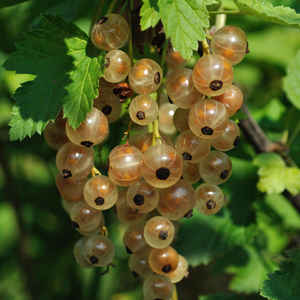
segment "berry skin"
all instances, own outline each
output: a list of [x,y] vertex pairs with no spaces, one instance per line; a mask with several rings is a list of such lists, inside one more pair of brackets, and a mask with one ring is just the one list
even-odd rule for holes
[[129,263],[128,264],[130,269],[132,273],[135,278],[146,278],[153,274],[153,272],[149,265],[148,260],[148,255],[141,256],[135,255],[131,255],[129,259]]
[[180,281],[188,274],[187,269],[188,271],[188,263],[186,259],[183,256],[179,255],[179,260],[178,265],[174,272],[169,274],[165,274],[170,280],[172,283],[176,283]]
[[193,78],[195,87],[203,94],[209,96],[217,96],[225,93],[232,83],[233,79],[233,70],[232,66],[228,60],[224,57],[215,53],[210,55],[204,56],[198,60],[193,70]]
[[129,83],[131,87],[136,93],[144,95],[148,95],[155,92],[160,86],[162,81],[162,71],[160,66],[154,61],[150,59],[146,58],[138,61],[134,64],[129,75]]
[[211,47],[212,53],[221,55],[229,60],[232,65],[235,65],[242,61],[246,53],[247,49],[247,39],[246,35],[243,30],[235,26],[229,25],[230,26],[225,26],[221,28],[215,33],[211,42]]
[[94,45],[98,48],[106,51],[115,50],[120,48],[125,45],[128,40],[129,36],[129,28],[128,24],[125,19],[121,16],[117,14],[108,14],[103,17],[96,22],[91,31],[91,38]]
[[74,246],[73,251],[73,255],[74,259],[79,266],[83,268],[90,268],[94,267],[86,260],[84,253],[84,248],[85,244],[88,239],[89,238],[86,237],[79,239]]
[[187,161],[184,161],[183,168],[182,179],[188,182],[188,183],[193,184],[199,181],[201,178],[199,171],[199,163],[191,163]]
[[146,299],[152,300],[157,299],[164,300],[168,300],[172,298],[172,296],[174,288],[172,283],[169,278],[165,276],[154,274],[152,275],[151,275],[144,281],[143,286],[143,292]]
[[175,133],[176,131],[176,129],[173,122],[173,117],[175,113],[176,107],[174,104],[166,103],[165,103],[160,106],[159,119],[159,130],[164,134],[171,135]]
[[190,109],[185,109],[177,108],[173,116],[173,123],[176,129],[181,133],[185,131],[186,130],[190,129],[189,126],[188,121],[189,113]]

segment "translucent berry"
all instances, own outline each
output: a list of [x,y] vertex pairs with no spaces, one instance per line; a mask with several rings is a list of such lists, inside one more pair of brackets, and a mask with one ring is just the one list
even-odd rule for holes
[[179,51],[177,51],[173,48],[167,53],[166,57],[166,61],[168,66],[168,69],[175,69],[184,67],[186,65],[186,61],[181,55]]
[[86,203],[84,199],[82,200],[77,202],[72,208],[70,212],[70,217],[72,221],[72,227],[80,229],[84,231],[91,231],[95,229],[95,228],[99,226],[102,220],[102,212],[99,211],[91,207]]
[[70,212],[72,208],[76,203],[77,202],[71,202],[64,200],[66,199],[61,198],[61,204],[65,212],[69,215],[70,215]]
[[194,163],[200,162],[206,158],[210,152],[211,144],[210,140],[204,139],[201,138],[197,136],[190,130],[186,130],[178,136],[175,143],[175,147],[178,152],[182,155],[183,159],[189,162]]
[[116,83],[120,82],[125,80],[131,69],[131,64],[130,59],[126,53],[120,50],[111,50],[106,54],[105,59],[105,66],[106,68],[104,74],[105,80],[109,82]]
[[205,99],[199,101],[194,104],[190,111],[189,116],[189,125],[192,132],[196,135],[204,139],[212,139],[217,137],[221,135],[225,131],[229,121],[228,113],[224,106],[220,103],[212,99]]
[[224,196],[222,191],[218,186],[205,183],[203,184],[202,184],[196,189],[197,199],[196,209],[201,213],[205,215],[212,215],[218,212],[222,207],[224,203]]
[[183,132],[186,130],[190,129],[189,126],[188,122],[189,114],[190,109],[185,109],[177,108],[173,116],[173,123],[178,132]]
[[102,113],[106,116],[108,123],[112,123],[116,121],[120,116],[122,111],[122,104],[120,103],[120,99],[113,93],[111,89],[107,88],[100,88],[98,89],[99,93],[98,97],[95,99],[94,98],[94,102],[93,106],[102,111]]
[[182,158],[181,158],[179,153],[172,147],[167,145],[159,144],[160,145],[151,146],[143,155],[141,163],[141,168],[142,174],[145,180],[150,184],[155,187],[159,188],[168,187],[174,185],[180,178],[182,174],[183,164]]
[[136,224],[131,226],[126,230],[126,231],[123,237],[123,243],[126,249],[126,252],[129,254],[141,255],[145,255],[149,253],[152,249],[152,248],[146,241],[144,235],[144,225],[142,224]]
[[230,120],[225,131],[222,135],[216,138],[211,140],[212,146],[216,149],[222,151],[227,151],[233,148],[239,143],[240,137],[240,131],[238,126],[234,121]]
[[151,211],[155,209],[158,203],[159,199],[159,193],[157,189],[145,181],[141,180],[137,182],[132,184],[128,189],[127,194],[127,201],[129,206],[136,212],[146,213]]
[[77,145],[81,145],[87,147],[91,147],[92,145],[96,145],[102,142],[105,138],[109,130],[107,118],[105,116],[99,109],[93,107],[91,112],[87,114],[85,121],[81,123],[79,127],[75,130],[70,126],[67,121],[66,128],[66,132],[71,142]]
[[79,266],[85,268],[92,268],[93,266],[86,260],[84,252],[84,246],[88,238],[86,237],[79,239],[74,246],[73,251],[73,255],[74,259]]
[[159,117],[159,128],[162,133],[170,135],[174,134],[176,131],[176,129],[173,122],[173,117],[175,113],[176,107],[174,104],[166,103],[165,103],[160,106]]
[[161,84],[162,78],[162,71],[160,66],[154,61],[150,59],[146,58],[138,61],[134,64],[129,75],[129,83],[131,87],[136,93],[146,95],[153,93],[158,89]]
[[147,243],[152,247],[157,249],[161,249],[166,247],[170,245],[174,238],[175,233],[175,229],[171,221],[164,217],[160,216],[157,216],[152,218],[146,223],[144,231],[144,236]]
[[62,178],[64,177],[61,173],[58,173],[55,180],[57,189],[62,198],[68,201],[72,202],[76,202],[82,199],[83,197],[83,190],[86,183],[88,179],[86,177],[81,179]]
[[168,75],[166,79],[166,84],[165,84],[168,96],[172,101],[176,105],[180,108],[187,109],[191,107],[196,101],[200,99],[202,95],[195,87],[193,81],[192,75],[193,71],[184,67],[183,69],[179,69],[175,70]]
[[113,243],[108,237],[101,235],[95,235],[90,237],[89,237],[86,242],[84,248],[84,252],[86,259],[91,265],[99,267],[108,266],[106,265],[110,264],[114,257],[115,253],[115,248]]
[[106,51],[115,50],[120,48],[125,45],[128,40],[129,36],[129,28],[128,24],[125,19],[121,16],[117,14],[108,14],[98,20],[93,27],[91,31],[91,38],[94,45],[98,48]]
[[176,283],[180,281],[185,277],[188,275],[188,263],[186,259],[183,256],[179,255],[179,260],[178,265],[174,272],[169,274],[165,274],[170,280],[172,283]]
[[148,254],[146,255],[141,256],[139,255],[131,255],[129,259],[129,268],[135,278],[146,278],[153,274],[153,272],[149,265],[148,260]]
[[182,179],[186,181],[191,184],[193,184],[199,181],[201,178],[199,170],[199,163],[189,163],[188,161],[184,161],[183,168]]
[[140,95],[136,97],[135,97],[130,104],[129,109],[129,114],[131,119],[137,124],[144,126],[144,125],[148,125],[153,122],[158,116],[158,112],[159,112],[157,103],[154,99],[147,95]]
[[200,168],[199,168],[202,179],[207,183],[214,185],[218,185],[228,180],[231,175],[232,171],[232,163],[230,159],[225,153],[218,151],[211,151],[207,158],[203,161],[200,164]]
[[118,198],[118,191],[116,186],[107,176],[101,175],[96,176],[89,179],[84,188],[84,198],[89,205],[94,208],[100,210],[105,210],[111,208],[116,202]]
[[69,142],[69,138],[67,137],[65,129],[65,125],[67,121],[67,119],[63,119],[63,110],[61,110],[54,122],[50,121],[49,122],[44,130],[44,137],[49,146],[56,150],[60,150],[58,149],[64,144],[68,142]]
[[185,181],[180,179],[179,181],[172,186],[167,188],[160,189],[160,197],[159,202],[157,208],[158,212],[163,216],[171,220],[178,220],[184,217],[189,218],[192,216],[193,208],[195,207],[197,198],[196,199],[196,194],[193,188],[189,183]]
[[[145,153],[148,148],[152,146],[153,137],[153,133],[146,133],[148,134],[144,134],[137,143],[137,148],[143,153]],[[163,134],[159,134],[161,135],[161,140],[160,138],[161,143],[172,147],[174,148],[174,144],[170,137],[167,136]]]
[[232,65],[235,65],[242,61],[247,51],[247,39],[246,35],[243,30],[235,26],[229,25],[223,27],[216,31],[211,42],[211,47],[212,53],[221,55],[229,60]]
[[243,95],[241,91],[237,86],[231,85],[227,91],[223,94],[220,95],[216,97],[214,97],[214,99],[223,104],[228,112],[229,116],[230,117],[236,113],[241,107],[243,102]]
[[56,164],[59,171],[63,176],[64,178],[81,179],[85,177],[90,173],[94,163],[94,153],[92,148],[88,148],[81,146],[75,145],[69,141],[61,147],[58,152],[56,158]]
[[152,299],[168,300],[172,298],[174,287],[170,280],[166,276],[154,274],[152,275],[151,275],[147,278],[146,279],[143,284],[143,292],[146,299]]
[[109,168],[108,173],[109,177],[116,185],[123,186],[129,186],[135,182],[139,181],[142,176],[140,164],[142,158],[142,154],[140,150],[133,146],[129,145],[119,145],[112,150],[109,155]]
[[179,260],[179,257],[175,249],[170,246],[167,247],[162,249],[152,249],[149,255],[149,264],[151,268],[155,273],[164,275],[165,274],[172,273],[177,268]]
[[[94,229],[90,231],[84,231],[78,228],[75,228],[77,232],[78,232],[82,235],[88,237],[92,236],[96,234],[101,234],[101,225],[100,223],[100,226],[99,226]],[[102,219],[101,223],[102,223],[103,223],[103,219]],[[101,214],[103,213],[101,212],[100,212]],[[103,218],[103,214],[102,217]]]
[[100,77],[99,80],[99,87],[104,88],[108,88],[112,91],[114,88],[115,87],[115,83],[112,83],[105,80],[104,77]]
[[216,54],[212,54],[204,56],[198,60],[193,70],[193,78],[195,86],[202,94],[209,96],[217,96],[225,93],[232,83],[233,79],[233,70],[232,66],[228,60],[224,57],[220,55]]
[[132,225],[137,224],[141,222],[146,218],[147,214],[145,213],[137,212],[135,211],[128,205],[127,200],[127,190],[125,190],[118,194],[120,195],[119,196],[114,209],[117,217],[119,220],[121,222],[128,225]]

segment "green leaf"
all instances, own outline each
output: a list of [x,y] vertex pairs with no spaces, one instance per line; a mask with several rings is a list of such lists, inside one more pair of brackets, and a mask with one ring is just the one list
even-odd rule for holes
[[222,4],[222,6],[226,9],[233,10],[237,10],[237,6],[234,4],[233,0],[221,0]]
[[142,6],[140,12],[141,20],[140,22],[142,31],[147,29],[151,27],[155,27],[158,22],[159,22],[160,18],[160,14],[158,4],[158,0],[142,0],[144,4]]
[[239,10],[245,14],[261,19],[265,21],[274,23],[285,26],[299,28],[300,26],[300,16],[295,10],[288,7],[280,6],[275,7],[269,2],[264,0],[248,1],[243,1],[233,0]]
[[25,2],[30,1],[28,0],[1,0],[0,7],[1,8],[12,6]]
[[290,167],[286,167],[285,163],[281,157],[277,154],[273,153],[265,153],[263,154],[259,154],[254,160],[254,165],[259,166],[258,174],[259,176],[259,181],[256,187],[262,192],[266,192],[269,194],[275,193],[277,194],[282,193],[286,188],[291,194],[295,195],[300,192],[300,171],[298,168]]
[[201,296],[197,299],[202,300],[240,300],[244,299],[236,295],[229,295],[221,293],[217,293],[219,294],[214,294],[203,296]]
[[268,275],[269,279],[265,281],[260,295],[272,300],[296,300],[300,299],[300,284],[299,286],[300,278],[300,254],[298,249],[298,254],[292,259],[288,261],[281,261],[281,270],[279,270],[274,273]]
[[209,27],[209,15],[206,8],[206,5],[214,3],[216,1],[203,1],[181,0],[159,0],[159,8],[161,13],[161,17],[165,32],[167,38],[171,38],[174,48],[179,51],[183,58],[188,59],[192,56],[193,50],[198,50],[198,41],[203,41],[205,38],[205,33],[203,29]]
[[296,58],[292,60],[287,69],[287,75],[283,80],[283,86],[285,93],[286,91],[287,96],[290,101],[296,108],[300,109],[300,49],[297,53]]
[[237,112],[232,116],[230,118],[231,120],[236,121],[243,119],[249,118],[248,117],[248,115],[246,114],[241,110]]
[[24,139],[28,134],[29,138],[37,131],[40,135],[49,120],[54,120],[63,105],[64,107],[64,117],[67,117],[70,124],[73,128],[77,128],[86,116],[87,112],[91,111],[93,99],[97,97],[98,78],[103,75],[104,67],[103,63],[105,52],[96,49],[86,34],[74,24],[66,21],[58,15],[42,14],[42,20],[43,30],[33,30],[25,33],[26,41],[19,42],[16,46],[18,51],[11,54],[3,65],[8,70],[16,70],[16,73],[38,75],[33,81],[27,82],[17,89],[13,97],[17,102],[12,112],[14,116],[9,124],[11,126],[10,135],[11,140]]

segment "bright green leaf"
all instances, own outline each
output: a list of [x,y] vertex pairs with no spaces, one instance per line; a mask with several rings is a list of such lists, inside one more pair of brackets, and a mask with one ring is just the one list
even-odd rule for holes
[[269,279],[265,281],[261,293],[261,295],[269,299],[274,300],[296,300],[300,299],[300,254],[298,249],[298,254],[292,259],[288,261],[281,261],[281,270],[279,270],[274,273],[268,275]]
[[205,38],[205,33],[203,28],[209,27],[209,15],[206,8],[207,3],[215,1],[206,1],[178,0],[159,0],[159,8],[161,13],[161,17],[165,32],[167,38],[171,38],[174,48],[179,51],[183,58],[188,59],[192,56],[193,50],[198,50],[198,41],[203,41]]
[[1,0],[0,7],[0,8],[9,7],[7,6],[12,6],[25,2],[30,1],[28,0]]
[[222,4],[222,6],[225,8],[223,9],[236,10],[238,9],[236,5],[234,4],[233,0],[221,0]]
[[59,15],[43,14],[42,19],[43,30],[35,30],[25,33],[26,40],[16,44],[18,51],[11,54],[3,66],[8,70],[16,70],[17,73],[38,75],[34,80],[23,84],[15,93],[13,97],[17,102],[13,110],[13,117],[9,125],[11,126],[10,134],[11,140],[24,139],[27,135],[31,137],[36,131],[41,134],[49,119],[53,121],[64,104],[64,116],[68,118],[71,126],[76,129],[85,118],[87,112],[91,111],[93,99],[97,96],[98,79],[103,73],[104,67],[103,63],[105,53],[95,48],[86,34],[75,25],[64,20]]
[[201,296],[197,299],[202,300],[240,300],[244,299],[236,295],[229,295],[221,293],[217,294],[212,294],[204,296]]
[[253,160],[254,165],[261,167],[285,167],[285,163],[284,161],[278,154],[274,153],[264,153],[259,155]]
[[158,0],[142,0],[144,4],[142,6],[140,12],[141,20],[140,22],[141,26],[141,30],[145,30],[151,27],[155,27],[158,22],[159,22],[160,18],[160,16],[158,4]]
[[288,98],[293,105],[297,108],[300,109],[300,49],[297,53],[296,58],[292,59],[292,60],[287,69],[287,75],[284,79],[283,82],[283,86]]
[[263,0],[247,1],[247,5],[244,1],[233,0],[239,10],[245,14],[270,22],[285,26],[300,28],[300,16],[295,10],[288,7],[280,6],[274,7],[270,2]]

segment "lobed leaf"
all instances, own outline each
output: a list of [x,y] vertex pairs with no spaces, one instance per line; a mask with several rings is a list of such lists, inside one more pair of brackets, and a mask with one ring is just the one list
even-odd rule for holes
[[141,30],[143,31],[151,27],[155,27],[161,18],[158,5],[158,0],[142,0],[144,4],[142,6],[140,11],[141,21],[140,20]]
[[285,26],[299,28],[300,26],[300,14],[297,14],[295,10],[288,7],[280,6],[275,7],[269,2],[265,0],[246,1],[233,0],[236,5],[241,12],[248,15],[261,19],[265,21],[274,23]]
[[93,100],[97,96],[98,78],[103,75],[104,67],[104,52],[95,48],[87,35],[73,23],[69,23],[59,15],[42,14],[42,22],[43,30],[33,30],[24,34],[27,41],[19,42],[16,46],[18,51],[11,54],[3,65],[8,70],[16,70],[16,73],[31,74],[38,76],[33,81],[24,83],[21,87],[17,89],[13,97],[17,102],[12,112],[14,116],[9,124],[11,126],[10,135],[11,140],[23,139],[27,136],[31,137],[37,130],[40,135],[50,119],[54,120],[60,110],[64,105],[64,117],[67,117],[70,124],[73,128],[77,128],[86,117],[87,112],[91,111]]

